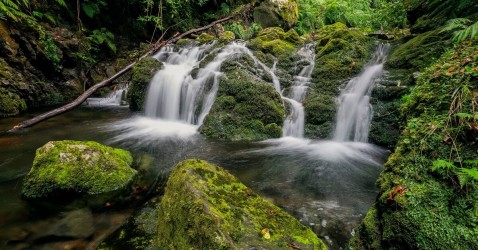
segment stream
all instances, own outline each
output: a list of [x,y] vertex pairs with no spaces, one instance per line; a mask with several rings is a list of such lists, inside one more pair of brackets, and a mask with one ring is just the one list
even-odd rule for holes
[[[266,199],[284,209],[313,230],[332,249],[344,249],[348,240],[355,234],[354,229],[359,223],[378,194],[375,182],[388,155],[383,149],[367,143],[366,140],[348,141],[351,132],[347,132],[340,139],[331,141],[302,138],[303,131],[288,127],[283,138],[256,142],[227,142],[210,140],[197,133],[197,129],[213,103],[217,89],[215,80],[211,89],[205,89],[199,79],[216,78],[227,53],[248,53],[243,46],[233,44],[217,55],[216,59],[193,79],[187,76],[201,55],[201,50],[179,53],[186,63],[181,67],[177,65],[178,58],[171,59],[165,68],[181,68],[185,70],[178,81],[178,75],[159,71],[153,82],[164,76],[179,85],[169,90],[170,104],[186,99],[195,101],[197,92],[204,91],[205,100],[197,101],[202,109],[198,112],[194,103],[184,104],[180,110],[178,104],[171,108],[159,110],[154,103],[161,102],[161,98],[152,97],[146,108],[146,115],[132,112],[125,106],[108,103],[103,105],[97,100],[58,117],[53,118],[34,127],[12,134],[0,134],[0,241],[0,249],[93,249],[131,216],[134,207],[128,206],[91,211],[86,204],[79,202],[68,205],[42,209],[21,199],[20,195],[23,178],[31,166],[37,148],[52,140],[93,140],[107,145],[127,149],[148,162],[145,173],[150,185],[163,186],[169,172],[176,163],[189,158],[200,158],[223,167],[235,175],[248,186]],[[0,119],[0,131],[5,131],[17,123],[36,114],[31,113],[11,118]],[[301,109],[303,96],[299,98],[291,96],[287,100]],[[303,126],[303,113],[296,112],[302,121],[287,123]],[[159,82],[149,88],[158,90],[167,88]],[[181,78],[190,82],[186,86],[195,88],[183,90]],[[297,88],[308,85],[306,81],[296,81]],[[382,61],[369,66],[376,71],[378,66],[373,66]],[[371,85],[361,92],[370,92]],[[184,93],[193,97],[181,98]],[[274,79],[273,70],[262,66],[266,70],[270,70]]]

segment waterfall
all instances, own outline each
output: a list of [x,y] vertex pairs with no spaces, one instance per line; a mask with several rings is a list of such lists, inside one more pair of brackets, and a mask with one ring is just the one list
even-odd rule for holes
[[372,58],[360,75],[350,80],[339,96],[339,105],[336,120],[336,126],[334,136],[334,141],[347,141],[351,140],[359,142],[367,142],[368,140],[369,129],[373,114],[372,108],[370,102],[370,96],[375,80],[383,73],[383,65],[390,49],[390,44],[379,44]]
[[311,79],[310,77],[314,68],[315,64],[315,51],[314,44],[308,44],[302,48],[298,51],[299,55],[303,58],[301,62],[305,62],[307,63],[302,69],[298,75],[294,77],[294,82],[292,87],[290,88],[288,96],[283,96],[284,100],[289,103],[290,113],[284,121],[283,132],[283,137],[288,136],[292,137],[303,138],[304,134],[304,122],[305,118],[304,109],[302,103],[304,99]]
[[[270,73],[275,88],[280,92],[280,86],[278,78],[274,73],[275,62],[272,69],[268,67],[257,59],[245,45],[241,43],[232,43],[223,47],[213,60],[204,67],[199,69],[199,65],[206,52],[211,51],[213,44],[184,48],[175,53],[172,47],[167,47],[162,50],[154,57],[163,62],[164,67],[156,73],[151,81],[147,92],[145,104],[145,113],[148,118],[157,118],[169,121],[175,121],[200,126],[214,103],[219,85],[219,77],[221,74],[221,66],[224,61],[237,55],[244,54],[253,59],[258,69]],[[192,73],[198,68],[196,74]]]

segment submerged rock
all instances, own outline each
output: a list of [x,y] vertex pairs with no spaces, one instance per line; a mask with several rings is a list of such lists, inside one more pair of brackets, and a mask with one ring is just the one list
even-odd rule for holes
[[108,147],[92,141],[85,142],[65,140],[66,141],[50,141],[36,151],[36,155],[31,169],[24,181],[22,192],[23,196],[27,198],[41,198],[71,193],[92,195],[103,194],[124,189],[132,182],[137,173],[136,170],[130,167],[133,161],[131,154],[127,151],[120,149]]
[[132,78],[127,95],[127,99],[131,110],[136,111],[143,110],[143,106],[145,101],[147,89],[150,81],[156,72],[162,67],[162,63],[155,59],[150,57],[146,57],[139,61],[133,68],[133,73]]
[[168,181],[164,196],[160,204],[157,241],[161,249],[312,249],[325,249],[323,242],[308,228],[274,205],[260,197],[244,185],[235,177],[221,168],[201,160],[187,160],[178,164],[173,170]]

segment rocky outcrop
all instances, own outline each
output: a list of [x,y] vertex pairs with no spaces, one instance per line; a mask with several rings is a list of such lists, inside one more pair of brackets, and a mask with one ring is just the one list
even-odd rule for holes
[[22,191],[22,195],[26,198],[31,199],[35,199],[72,194],[89,195],[105,194],[124,189],[130,185],[138,172],[131,167],[133,160],[131,154],[127,151],[120,149],[108,147],[95,142],[67,141],[52,141],[37,149],[35,158],[31,169],[25,178]]
[[260,2],[258,6],[254,8],[253,15],[254,21],[260,24],[263,28],[274,27],[281,27],[285,29],[291,29],[298,20],[299,15],[298,10],[298,6],[296,0],[265,0]]
[[131,81],[127,95],[127,99],[131,110],[136,111],[143,110],[143,108],[149,83],[156,72],[162,67],[162,63],[156,59],[149,57],[144,58],[135,65],[133,69],[133,73]]

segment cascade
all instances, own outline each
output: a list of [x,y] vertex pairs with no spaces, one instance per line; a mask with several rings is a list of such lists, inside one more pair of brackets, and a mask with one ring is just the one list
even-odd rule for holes
[[85,103],[86,105],[95,106],[110,106],[125,105],[126,101],[125,94],[129,86],[125,85],[113,91],[107,96],[103,98],[97,98],[91,97],[93,98],[88,98],[86,102]]
[[336,117],[336,126],[334,134],[334,141],[348,141],[352,140],[358,142],[367,142],[369,133],[370,123],[372,119],[373,113],[370,102],[370,95],[374,85],[375,80],[383,73],[383,65],[390,49],[390,44],[379,44],[373,56],[361,74],[350,80],[339,96],[339,105]]
[[290,109],[290,113],[284,121],[283,132],[284,137],[288,136],[292,137],[303,138],[304,134],[304,108],[302,104],[304,99],[311,79],[310,77],[314,68],[315,64],[315,51],[314,44],[308,44],[302,48],[298,51],[299,55],[303,58],[300,62],[305,62],[307,63],[302,69],[298,75],[294,77],[294,82],[287,96],[283,96],[284,100],[289,103]]
[[172,47],[167,47],[160,51],[155,57],[164,63],[164,67],[156,73],[151,81],[147,94],[145,105],[145,113],[147,117],[154,118],[158,118],[170,121],[177,121],[189,124],[200,126],[214,103],[219,85],[219,77],[221,73],[221,65],[227,59],[235,55],[244,54],[248,55],[263,70],[269,72],[272,76],[274,87],[280,92],[279,80],[274,73],[274,69],[269,68],[255,57],[250,50],[240,43],[232,43],[223,47],[213,60],[204,67],[199,69],[195,77],[193,77],[192,70],[198,67],[206,52],[211,50],[212,44],[186,48],[181,49],[179,52],[174,52]]

